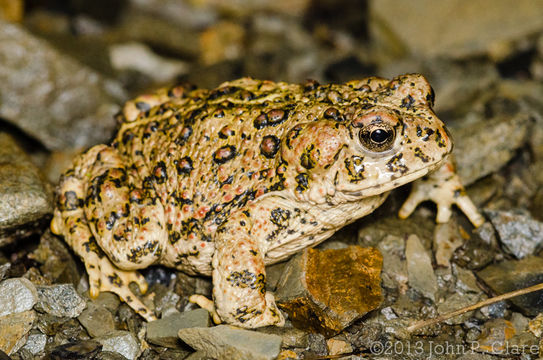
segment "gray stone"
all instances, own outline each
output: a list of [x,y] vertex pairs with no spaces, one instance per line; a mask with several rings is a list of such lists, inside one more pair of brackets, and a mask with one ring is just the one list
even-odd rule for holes
[[27,340],[23,348],[27,350],[34,355],[36,355],[42,352],[45,348],[45,346],[47,342],[47,336],[39,331],[35,331],[33,330],[29,335]]
[[276,358],[279,354],[281,343],[281,337],[276,335],[263,334],[258,332],[241,329],[226,325],[219,325],[219,326],[208,328],[193,328],[181,329],[178,335],[182,340],[196,350],[202,351],[208,356],[213,358],[235,360],[253,359],[254,360],[271,360]]
[[25,278],[13,278],[0,282],[0,317],[12,314],[31,310],[38,300],[38,295],[35,285]]
[[461,119],[470,119],[469,123],[460,121],[461,127],[452,126],[448,128],[455,140],[455,156],[458,173],[464,185],[469,185],[483,177],[496,172],[510,161],[521,147],[528,142],[532,122],[533,110],[529,109],[524,102],[502,91],[481,104],[477,104],[471,112],[461,115]]
[[77,293],[72,284],[59,284],[61,285],[43,286],[39,286],[37,287],[39,299],[35,307],[36,310],[56,316],[73,318],[79,316],[86,306],[85,300]]
[[0,317],[0,350],[10,355],[19,350],[26,342],[28,332],[32,329],[33,324],[36,319],[36,313],[31,310]]
[[210,319],[209,312],[204,309],[196,309],[190,311],[173,313],[161,319],[154,321],[148,323],[147,330],[147,339],[154,344],[166,347],[176,348],[181,346],[178,335],[180,329],[197,327],[200,328],[210,326]]
[[127,331],[116,331],[105,336],[96,338],[94,339],[99,342],[103,346],[102,350],[107,351],[114,352],[119,354],[130,360],[134,360],[139,356],[141,351],[137,340],[133,334]]
[[292,327],[285,327],[270,326],[266,327],[257,329],[257,331],[267,334],[269,334],[281,336],[282,340],[282,348],[307,348],[309,345],[309,333]]
[[97,337],[106,335],[114,331],[115,329],[114,319],[112,314],[109,310],[102,306],[98,306],[92,302],[89,302],[86,309],[77,317],[79,321],[87,331],[91,337]]
[[[534,256],[529,256],[519,260],[506,260],[499,263],[491,264],[482,270],[477,272],[477,276],[491,289],[498,295],[531,286],[541,283],[543,276],[543,258]],[[509,300],[525,315],[532,317],[537,315],[543,311],[543,303],[541,302],[542,290],[528,294],[515,297]]]
[[428,253],[421,243],[419,239],[416,235],[410,235],[407,240],[405,254],[407,263],[408,281],[410,287],[416,290],[426,297],[434,301],[437,290],[437,280],[433,270],[431,259]]
[[108,140],[115,126],[113,116],[119,109],[118,103],[125,99],[122,88],[114,81],[105,79],[98,73],[61,54],[46,42],[35,37],[17,24],[9,23],[0,20],[0,100],[0,116],[40,141],[49,149],[58,149],[83,147]]
[[11,267],[11,265],[10,263],[6,263],[2,265],[0,265],[0,281],[2,281],[6,276],[8,271]]
[[[482,0],[470,2],[459,0],[444,0],[440,1],[422,0],[403,2],[392,0],[372,0],[369,5],[370,10],[370,30],[373,40],[378,46],[405,50],[403,51],[423,57],[465,57],[489,53],[499,58],[509,55],[510,42],[521,39],[542,30],[541,14],[543,10],[543,3],[526,0],[518,0],[513,3],[508,0]],[[411,19],[425,19],[414,24]]]
[[[457,310],[466,306],[475,304],[480,298],[479,294],[474,294],[470,293],[464,294],[456,293],[449,296],[447,296],[445,300],[437,305],[438,313],[441,314],[445,314]],[[469,319],[473,315],[473,311],[454,317],[449,319],[444,322],[450,325],[457,324],[461,324]]]
[[[46,215],[52,213],[52,194],[51,190],[42,177],[39,171],[13,139],[8,134],[0,132],[0,178],[0,246],[11,242],[16,239],[34,232]],[[1,59],[0,61],[0,109],[5,101],[2,95],[2,82]],[[0,49],[0,58],[2,51]]]
[[543,223],[532,218],[527,212],[521,211],[497,211],[485,210],[485,213],[498,233],[500,241],[507,252],[520,259],[532,254],[540,247],[543,242]]

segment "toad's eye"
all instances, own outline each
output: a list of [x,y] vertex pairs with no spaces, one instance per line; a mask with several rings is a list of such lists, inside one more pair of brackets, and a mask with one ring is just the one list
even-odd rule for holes
[[378,152],[382,152],[391,149],[393,145],[395,136],[395,132],[393,128],[385,124],[376,124],[365,127],[360,131],[359,136],[360,141],[362,145],[366,148],[371,151]]

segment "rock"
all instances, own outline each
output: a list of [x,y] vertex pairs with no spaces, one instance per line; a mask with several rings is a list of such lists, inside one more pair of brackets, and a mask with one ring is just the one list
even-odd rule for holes
[[106,336],[95,338],[95,340],[102,344],[104,351],[109,351],[117,353],[121,355],[130,360],[133,360],[137,358],[141,352],[139,344],[137,340],[133,334],[127,331],[116,331],[111,333]]
[[[13,139],[6,133],[0,132],[0,178],[0,247],[16,239],[34,232],[43,222],[45,216],[52,213],[52,191],[43,179],[39,171]],[[1,74],[0,76],[0,117],[3,104],[7,102],[2,95]],[[2,65],[0,59],[0,75]],[[0,43],[0,54],[2,54],[1,47]]]
[[29,335],[27,340],[23,348],[24,349],[28,350],[31,354],[36,355],[44,351],[46,343],[47,343],[47,336],[39,331],[35,331],[33,330]]
[[383,265],[382,280],[384,288],[398,288],[401,293],[405,293],[407,291],[408,277],[406,263],[404,257],[405,247],[405,243],[404,239],[398,236],[388,235],[377,244],[377,248],[381,253],[383,257]]
[[343,354],[351,353],[353,350],[351,344],[341,339],[332,338],[327,340],[328,354],[328,355],[333,356]]
[[159,83],[163,83],[174,80],[178,76],[185,74],[188,70],[188,64],[177,60],[164,58],[154,53],[151,48],[141,43],[131,42],[132,43],[117,44],[110,47],[110,57],[112,65],[116,70],[121,71],[131,70],[140,72],[150,78],[155,82]]
[[147,323],[147,337],[148,341],[154,344],[166,347],[176,348],[180,346],[178,334],[180,329],[197,327],[201,328],[210,326],[210,319],[209,312],[204,309],[198,309],[179,313],[173,313],[161,319]]
[[303,329],[316,331],[329,336],[336,334],[370,311],[378,307],[382,301],[380,282],[380,275],[382,264],[382,256],[376,249],[351,246],[344,249],[328,250],[305,249],[303,253],[293,258],[286,267],[284,276],[278,285],[276,294],[276,300],[279,307],[287,313],[294,326]]
[[528,330],[537,337],[540,338],[543,333],[543,314],[541,313],[540,313],[533,319],[529,321],[528,326]]
[[[518,149],[527,143],[532,121],[532,111],[526,108],[522,101],[501,94],[497,94],[470,113],[462,115],[463,118],[471,118],[476,120],[459,128],[454,126],[449,128],[455,140],[455,156],[458,173],[464,185],[466,186],[487,175],[494,173],[510,161],[516,153]],[[489,153],[488,149],[493,149]]]
[[12,278],[1,282],[0,285],[0,317],[12,314],[31,310],[38,300],[38,295],[35,285],[25,278]]
[[458,224],[454,218],[451,218],[447,223],[441,224],[437,224],[434,233],[434,244],[436,265],[449,268],[451,258],[456,249],[462,245],[466,239],[461,236],[461,232]]
[[42,236],[37,249],[32,254],[32,258],[41,264],[40,271],[46,279],[53,283],[69,283],[77,286],[80,281],[82,273],[78,267],[73,254],[66,243],[59,238],[55,236],[48,229]]
[[[447,296],[445,300],[437,305],[437,310],[440,315],[445,314],[476,303],[480,300],[480,295],[471,293],[465,294],[456,293],[449,296]],[[473,316],[473,311],[454,317],[449,319],[444,322],[451,325],[462,324]]]
[[228,2],[217,0],[201,0],[200,5],[205,5],[212,9],[216,9],[222,12],[235,14],[238,16],[245,16],[259,12],[270,13],[278,12],[286,15],[295,17],[304,15],[305,10],[310,6],[310,1],[306,0],[256,0],[226,1]]
[[47,313],[55,316],[75,318],[80,315],[83,310],[86,306],[86,302],[75,290],[72,284],[60,284],[62,285],[42,286],[37,287],[39,299],[35,307],[38,311]]
[[28,332],[32,329],[33,324],[36,319],[36,313],[31,310],[0,317],[0,350],[10,355],[18,351],[26,342]]
[[218,359],[241,360],[247,359],[260,360],[271,360],[276,358],[279,354],[281,343],[281,337],[238,328],[226,325],[219,325],[219,326],[208,328],[187,328],[179,330],[178,334],[181,339],[197,351],[203,351],[207,356]]
[[0,265],[0,281],[1,281],[5,278],[7,274],[9,269],[11,268],[11,264],[10,263],[7,263]]
[[0,116],[40,141],[50,150],[90,146],[97,143],[105,142],[110,138],[115,126],[113,116],[119,109],[118,103],[125,99],[125,93],[115,81],[105,79],[97,73],[64,56],[44,41],[35,37],[18,25],[7,23],[0,20],[0,53],[2,57],[0,64]]
[[540,247],[543,242],[543,223],[532,218],[527,212],[521,211],[497,211],[485,210],[485,213],[498,233],[500,241],[507,252],[520,259],[532,254]]
[[[406,52],[423,57],[468,57],[490,53],[501,59],[510,52],[498,52],[497,48],[502,48],[514,40],[520,40],[530,35],[541,31],[542,27],[540,15],[543,11],[543,5],[529,0],[522,0],[514,2],[514,11],[509,0],[485,0],[467,3],[461,0],[449,0],[436,2],[429,0],[421,0],[399,4],[393,0],[372,0],[369,5],[370,11],[370,30],[374,43],[378,42],[381,47],[404,48]],[[409,21],[414,18],[425,19],[415,26]]]
[[405,254],[407,262],[408,281],[410,287],[416,290],[426,297],[434,301],[437,290],[437,280],[433,270],[431,259],[428,253],[421,243],[419,239],[416,235],[410,235],[407,240]]
[[102,346],[99,342],[92,340],[81,340],[83,341],[72,342],[59,346],[53,349],[51,353],[51,358],[55,360],[74,359],[94,359],[94,356],[98,354],[101,350]]
[[517,334],[527,330],[530,319],[517,312],[512,312],[510,320],[514,327]]
[[[488,266],[482,270],[477,272],[477,276],[491,289],[498,295],[512,291],[535,285],[541,282],[543,265],[543,258],[533,256],[529,256],[521,260],[507,260],[494,264]],[[542,290],[537,292],[515,297],[509,300],[524,314],[531,317],[535,316],[543,311],[543,303],[541,302]]]
[[483,352],[501,354],[508,348],[508,342],[515,334],[515,330],[513,324],[509,321],[502,319],[493,319],[486,322],[483,326],[481,335],[477,341],[475,350]]
[[102,306],[99,306],[92,302],[89,302],[86,309],[82,311],[78,318],[79,321],[87,331],[91,337],[98,337],[106,335],[114,331],[115,327],[114,319],[112,314],[109,310]]
[[475,276],[472,271],[462,268],[458,266],[454,266],[453,270],[454,270],[456,277],[456,286],[457,290],[462,293],[481,293],[481,290],[477,284],[477,280]]
[[257,329],[257,331],[268,334],[276,335],[281,336],[282,340],[282,348],[307,348],[309,345],[309,334],[303,331],[296,328],[290,327],[283,327],[270,326],[266,327]]

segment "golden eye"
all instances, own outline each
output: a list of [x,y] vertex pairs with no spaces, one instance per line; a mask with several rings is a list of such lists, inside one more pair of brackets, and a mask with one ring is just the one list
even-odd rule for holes
[[381,152],[386,151],[392,148],[394,142],[395,136],[395,132],[393,128],[385,124],[380,123],[372,125],[362,128],[359,134],[359,138],[362,145],[366,148],[371,151],[377,152]]

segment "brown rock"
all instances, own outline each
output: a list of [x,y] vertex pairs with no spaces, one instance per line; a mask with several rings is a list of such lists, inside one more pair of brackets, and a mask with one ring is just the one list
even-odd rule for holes
[[20,22],[23,17],[23,12],[24,5],[23,0],[0,0],[0,17],[8,21],[15,22]]
[[325,250],[306,249],[302,254],[297,256],[290,261],[278,286],[276,297],[279,307],[286,312],[294,325],[300,328],[319,332],[326,336],[332,336],[347,327],[359,318],[380,305],[383,299],[380,284],[380,274],[382,266],[382,256],[379,251],[373,248],[364,248],[357,246],[351,246],[346,248]]
[[10,355],[16,351],[26,343],[26,336],[31,329],[36,318],[36,313],[31,310],[5,316],[0,318],[0,350]]

